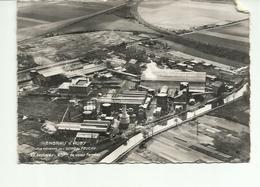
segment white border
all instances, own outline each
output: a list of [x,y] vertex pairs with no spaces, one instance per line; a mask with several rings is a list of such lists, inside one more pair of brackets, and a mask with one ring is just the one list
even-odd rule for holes
[[16,2],[12,1],[0,1],[0,72],[0,82],[0,104],[1,108],[0,115],[1,119],[0,128],[0,143],[1,147],[0,154],[0,186],[6,187],[11,186],[25,187],[74,186],[80,185],[89,187],[96,186],[129,186],[133,187],[152,186],[163,186],[222,187],[232,186],[237,187],[258,187],[260,182],[258,178],[260,171],[260,125],[257,123],[260,115],[259,95],[260,91],[259,84],[260,86],[260,46],[259,42],[260,24],[259,22],[260,0],[241,0],[246,7],[250,10],[252,23],[251,26],[251,107],[251,135],[252,139],[251,154],[251,160],[249,164],[170,164],[128,165],[30,165],[17,165],[16,150],[16,70]]

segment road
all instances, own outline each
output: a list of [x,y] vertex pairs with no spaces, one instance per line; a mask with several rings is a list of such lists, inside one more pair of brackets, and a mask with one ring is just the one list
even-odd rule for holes
[[[247,84],[248,86],[247,82],[243,87],[239,89],[235,92],[229,95],[223,99],[224,103],[223,105],[217,107],[213,107],[212,104],[208,104],[203,107],[198,109],[194,111],[188,112],[185,120],[181,120],[181,119],[175,116],[170,119],[167,120],[167,124],[164,126],[157,125],[151,128],[149,132],[148,136],[144,137],[143,133],[139,133],[133,137],[129,139],[126,145],[122,145],[108,155],[99,162],[102,163],[113,163],[117,161],[141,143],[147,139],[166,131],[170,129],[192,120],[200,116],[202,116],[206,114],[222,107],[234,101],[243,96],[244,93],[247,89]],[[156,123],[158,124],[161,122],[159,121]]]

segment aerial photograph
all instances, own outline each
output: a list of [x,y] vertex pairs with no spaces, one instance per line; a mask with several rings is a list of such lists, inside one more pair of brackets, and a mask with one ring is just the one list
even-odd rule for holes
[[18,164],[144,164],[219,163],[246,163],[250,161],[250,58],[249,54],[250,48],[249,36],[250,18],[249,12],[238,10],[235,1],[231,0],[17,0],[17,144]]

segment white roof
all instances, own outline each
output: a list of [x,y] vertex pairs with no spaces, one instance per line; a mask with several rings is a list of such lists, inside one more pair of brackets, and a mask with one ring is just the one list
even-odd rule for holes
[[147,76],[146,74],[142,74],[141,80],[146,81],[166,81],[187,82],[206,82],[206,72],[177,72],[173,70],[159,70],[155,72],[153,72],[153,76]]
[[92,133],[78,132],[76,136],[76,138],[89,138],[96,139],[100,136],[99,135],[98,133]]
[[66,82],[62,83],[59,87],[59,89],[69,89],[69,87],[71,83],[69,82]]

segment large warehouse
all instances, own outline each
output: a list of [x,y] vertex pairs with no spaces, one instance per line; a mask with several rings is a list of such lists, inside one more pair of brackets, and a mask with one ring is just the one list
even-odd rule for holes
[[179,89],[180,82],[188,82],[189,84],[189,91],[192,92],[205,92],[206,76],[206,72],[183,72],[172,70],[167,70],[161,69],[148,73],[143,73],[141,77],[141,85],[142,85],[155,89],[159,89],[164,85],[168,86],[171,90],[172,88]]

